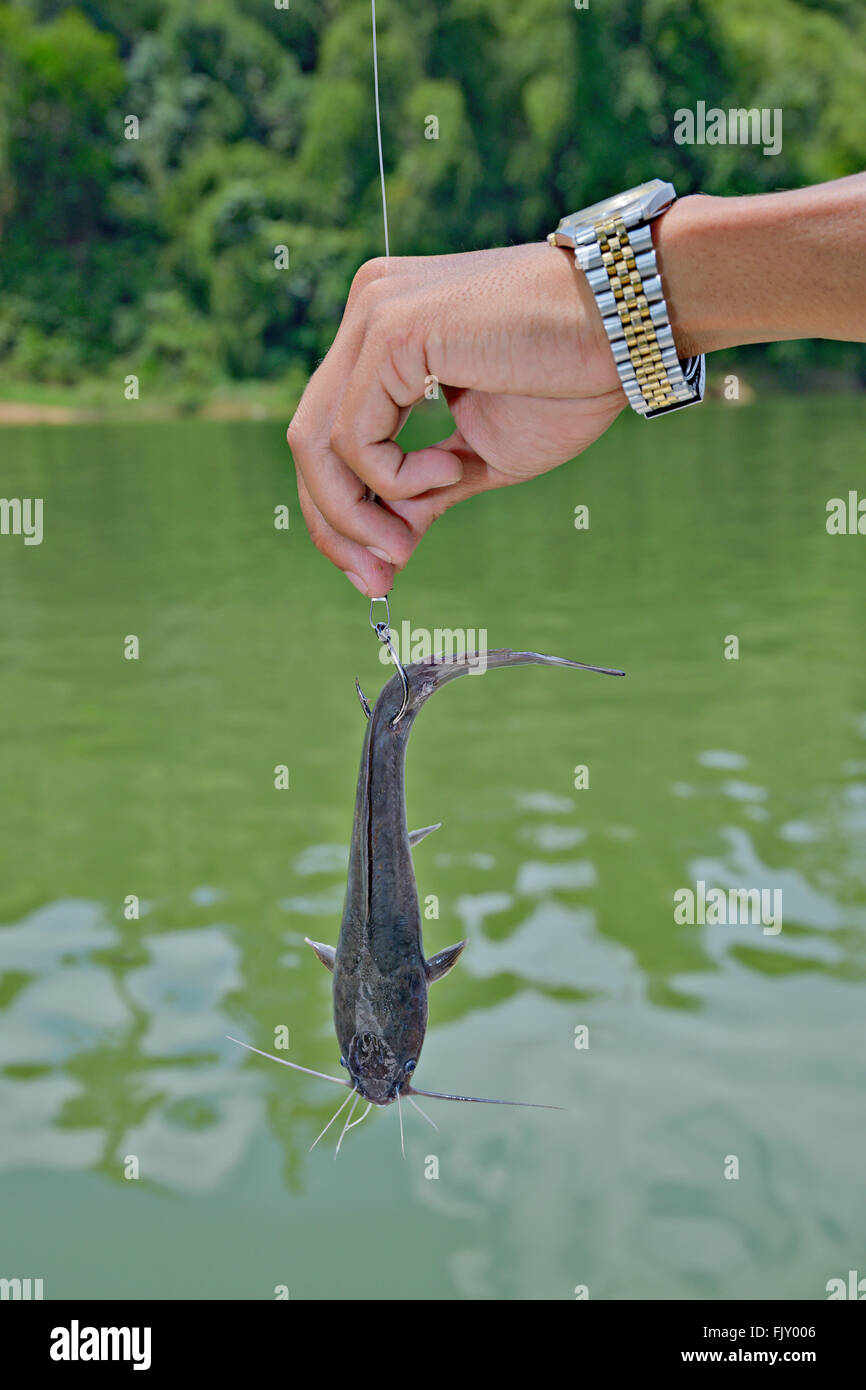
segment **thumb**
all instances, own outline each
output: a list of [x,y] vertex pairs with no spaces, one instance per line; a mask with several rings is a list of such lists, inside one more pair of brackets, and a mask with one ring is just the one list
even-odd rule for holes
[[387,508],[405,521],[419,541],[433,523],[455,504],[477,494],[519,481],[493,469],[466,441],[459,430],[446,440],[422,450],[410,452],[406,457],[412,459],[413,453],[445,455],[458,461],[463,474],[457,482],[425,492],[409,499],[389,500]]

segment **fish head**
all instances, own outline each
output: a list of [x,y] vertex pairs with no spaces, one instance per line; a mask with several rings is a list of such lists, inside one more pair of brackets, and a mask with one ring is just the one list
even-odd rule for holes
[[364,1099],[378,1106],[384,1106],[394,1102],[409,1085],[417,1060],[410,1047],[395,1049],[385,1038],[371,1032],[353,1034],[344,1060],[355,1088]]

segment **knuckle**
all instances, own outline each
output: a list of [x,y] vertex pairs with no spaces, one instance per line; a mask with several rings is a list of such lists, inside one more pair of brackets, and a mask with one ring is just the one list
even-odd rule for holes
[[376,468],[367,468],[368,483],[383,501],[396,501],[402,499],[405,493],[405,489],[401,487],[399,480],[392,470],[380,466]]
[[352,286],[352,293],[359,293],[389,275],[388,259],[380,256],[371,259],[365,262],[360,266],[353,279]]
[[328,530],[321,521],[314,516],[307,516],[306,519],[307,528],[311,539],[315,547],[322,553],[327,554],[329,538]]
[[358,292],[357,303],[358,311],[367,322],[368,330],[374,327],[378,329],[385,320],[385,305],[393,296],[393,290],[386,279],[380,278],[369,282]]
[[386,335],[390,333],[395,321],[399,321],[400,315],[394,311],[393,302],[393,295],[389,293],[388,288],[385,282],[379,281],[370,285],[364,294],[370,328],[381,334]]
[[399,328],[390,323],[382,324],[384,333],[383,354],[393,384],[401,394],[401,399],[410,399],[417,394],[420,381],[426,380],[426,365],[422,339],[417,329]]
[[301,423],[295,416],[289,425],[287,431],[287,442],[292,455],[296,457],[303,452],[306,440],[305,432]]

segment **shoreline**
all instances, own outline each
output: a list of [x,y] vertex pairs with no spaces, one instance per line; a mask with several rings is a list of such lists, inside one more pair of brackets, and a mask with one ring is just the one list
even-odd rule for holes
[[94,378],[74,384],[51,384],[0,377],[0,428],[7,427],[204,419],[219,421],[283,420],[287,426],[300,398],[305,383],[297,377],[280,381],[246,381],[218,384],[208,389],[183,388],[182,384],[173,391],[142,383],[139,397],[127,400],[115,381]]
[[67,404],[54,401],[0,398],[0,428],[43,425],[63,426],[100,423],[168,422],[189,419],[202,419],[218,421],[259,421],[284,419],[287,426],[298,402],[287,394],[285,400],[251,400],[247,398],[229,398],[212,400],[193,406],[165,398],[146,402],[124,402],[120,404],[74,403]]
[[[133,413],[127,409],[108,407],[67,406],[24,401],[0,400],[0,427],[40,425],[65,425],[132,422]],[[192,410],[167,403],[134,413],[136,421],[167,422],[189,419],[231,420],[274,420],[285,416],[287,425],[294,408],[289,405],[283,410],[260,405],[241,402],[216,402]]]
[[[217,421],[283,421],[287,427],[299,401],[303,385],[296,379],[290,382],[243,382],[231,387],[217,387],[199,397],[145,390],[140,398],[130,401],[118,397],[117,388],[102,381],[85,382],[75,386],[55,386],[0,380],[0,428],[48,425],[61,426],[102,423],[165,422],[195,419]],[[719,363],[708,377],[706,399],[748,405],[757,398],[795,399],[807,394],[818,396],[835,395],[862,396],[865,388],[848,373],[826,370],[811,373],[808,392],[800,385],[780,379],[779,373],[743,368],[739,363]],[[727,383],[736,380],[738,395],[731,397]]]

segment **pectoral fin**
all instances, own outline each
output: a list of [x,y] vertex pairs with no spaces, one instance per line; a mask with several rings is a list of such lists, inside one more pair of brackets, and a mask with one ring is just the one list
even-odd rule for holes
[[335,960],[335,948],[329,945],[313,941],[305,936],[304,940],[313,950],[319,959],[326,967],[329,971],[333,972]]
[[439,952],[427,961],[428,982],[432,983],[446,975],[456,963],[466,944],[464,940]]
[[409,845],[413,848],[432,832],[441,827],[441,823],[438,823],[409,833]]

